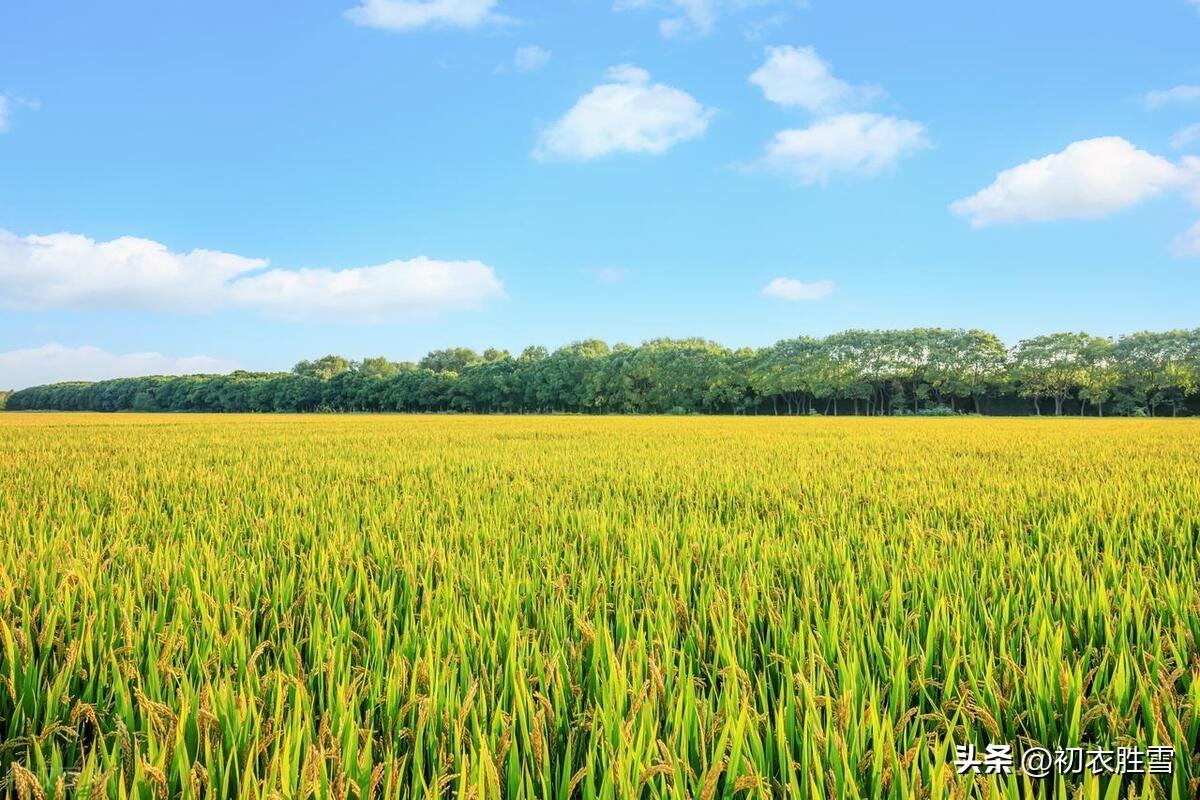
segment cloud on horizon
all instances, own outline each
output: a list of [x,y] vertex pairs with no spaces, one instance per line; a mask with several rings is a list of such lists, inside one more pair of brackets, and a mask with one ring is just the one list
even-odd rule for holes
[[776,277],[766,285],[762,293],[766,296],[791,301],[819,301],[831,294],[835,288],[835,283],[831,280],[821,280],[808,283],[787,277]]
[[115,378],[155,375],[222,374],[234,371],[238,367],[233,362],[206,356],[195,356],[176,358],[153,352],[115,354],[93,346],[69,347],[54,342],[39,347],[0,352],[0,390],[14,390],[42,384],[72,381],[94,381]]
[[441,312],[476,308],[505,296],[503,286],[491,267],[479,261],[440,261],[423,257],[349,269],[276,269],[265,259],[200,249],[180,254],[153,240],[126,236],[102,243],[76,233],[22,236],[0,229],[0,307],[16,310],[76,309],[81,310],[128,310],[185,313],[205,313],[234,309],[250,310],[285,319],[328,318],[365,323],[385,323],[432,316]]

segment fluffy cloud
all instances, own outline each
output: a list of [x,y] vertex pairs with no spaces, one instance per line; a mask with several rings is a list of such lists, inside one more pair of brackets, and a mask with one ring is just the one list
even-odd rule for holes
[[0,389],[15,389],[50,383],[79,380],[91,381],[122,377],[134,377],[163,374],[221,374],[233,371],[236,367],[235,363],[205,356],[174,358],[155,353],[114,354],[93,346],[69,347],[58,344],[48,344],[43,346],[0,353]]
[[1171,139],[1172,146],[1176,149],[1185,149],[1200,142],[1200,122],[1186,127],[1177,132]]
[[1200,86],[1192,85],[1181,85],[1165,90],[1159,90],[1148,92],[1145,98],[1145,104],[1148,110],[1154,110],[1167,105],[1188,103],[1200,101]]
[[1172,253],[1178,257],[1200,257],[1200,222],[1196,222],[1186,231],[1175,239],[1172,245]]
[[1068,218],[1096,218],[1126,208],[1170,189],[1186,185],[1191,178],[1191,170],[1139,149],[1121,137],[1106,137],[1075,142],[1061,152],[1033,160],[999,173],[992,184],[973,195],[950,205],[953,212],[968,219],[973,227],[1017,221],[1041,221]]
[[268,261],[203,249],[177,254],[158,242],[129,236],[102,243],[77,234],[61,233],[44,236],[19,236],[0,229],[0,307],[28,310],[59,308],[171,311],[197,313],[236,308],[256,310],[287,318],[328,317],[364,322],[386,322],[430,315],[442,311],[475,307],[504,296],[502,284],[490,267],[478,261],[439,261],[423,258],[342,270],[314,269],[289,270],[268,269]]
[[767,99],[782,106],[799,107],[816,114],[825,114],[870,103],[883,93],[876,87],[852,85],[835,77],[830,64],[821,58],[812,47],[767,47],[765,63],[749,77],[750,82],[760,87]]
[[517,48],[514,58],[514,68],[519,72],[526,73],[536,71],[548,64],[552,55],[550,51],[535,45]]
[[394,31],[408,31],[428,26],[469,28],[505,20],[493,10],[499,0],[362,0],[360,4],[344,12],[346,17],[355,23],[363,26]]
[[766,99],[781,106],[806,110],[817,118],[809,127],[781,130],[768,144],[758,166],[788,175],[801,184],[824,183],[837,174],[867,177],[878,174],[906,155],[931,146],[925,126],[917,122],[864,111],[848,112],[844,109],[869,105],[883,95],[882,89],[871,86],[856,86],[835,77],[831,66],[811,47],[780,46],[766,48],[766,62],[748,78],[761,89]]
[[919,123],[871,113],[848,113],[822,119],[807,128],[785,130],[778,133],[768,145],[762,164],[766,167],[785,174],[804,184],[822,183],[839,173],[865,177],[875,175],[905,156],[930,146],[924,126]]
[[610,68],[608,75],[610,82],[599,85],[580,98],[566,114],[543,132],[534,154],[539,160],[556,158],[585,160],[620,152],[661,154],[680,142],[696,138],[704,134],[714,113],[684,91],[661,83],[652,83],[648,72],[631,64]]
[[476,308],[484,303],[504,296],[502,285],[490,267],[478,261],[437,261],[422,257],[405,261],[392,261],[381,265],[336,271],[323,269],[274,270],[233,281],[227,288],[234,305],[259,309],[287,318],[322,317],[340,317],[372,323],[426,316],[440,311]]
[[227,283],[239,276],[266,267],[268,262],[205,249],[177,254],[158,242],[126,236],[102,243],[77,234],[61,233],[44,236],[20,236],[0,229],[0,307],[24,309],[69,308],[112,308],[132,310],[209,311],[225,304]]
[[807,283],[789,277],[776,277],[763,290],[763,295],[791,301],[818,301],[828,296],[835,288],[834,282],[830,280],[823,280]]

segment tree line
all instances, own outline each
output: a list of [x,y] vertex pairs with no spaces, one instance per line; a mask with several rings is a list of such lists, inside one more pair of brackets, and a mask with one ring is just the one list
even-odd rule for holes
[[227,375],[161,376],[52,384],[15,391],[7,399],[7,410],[254,412],[413,412],[654,414],[675,413],[883,415],[1016,414],[1171,416],[1200,413],[1200,330],[1137,333],[1114,339],[1081,333],[1058,333],[1026,339],[1009,349],[995,335],[979,330],[922,328],[884,331],[850,330],[823,338],[797,337],[762,348],[730,349],[703,339],[656,339],[634,346],[585,339],[553,351],[534,345],[515,356],[504,350],[455,348],[433,351],[416,363],[371,358],[355,362],[336,355],[299,363],[288,373],[235,372]]

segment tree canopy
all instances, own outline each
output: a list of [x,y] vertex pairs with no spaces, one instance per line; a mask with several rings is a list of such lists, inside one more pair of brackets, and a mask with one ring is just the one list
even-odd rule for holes
[[146,377],[56,384],[23,389],[6,397],[8,410],[276,412],[333,412],[616,413],[853,414],[876,415],[956,413],[1002,414],[1177,415],[1200,412],[1200,330],[1137,333],[1113,339],[1073,331],[1029,338],[1008,349],[995,335],[979,330],[920,328],[882,331],[850,330],[826,337],[786,339],[764,348],[733,350],[704,339],[654,339],[635,347],[589,339],[551,351],[536,345],[516,355],[492,348],[480,354],[466,347],[433,351],[415,364],[378,357],[354,361],[335,355],[298,363],[291,372]]

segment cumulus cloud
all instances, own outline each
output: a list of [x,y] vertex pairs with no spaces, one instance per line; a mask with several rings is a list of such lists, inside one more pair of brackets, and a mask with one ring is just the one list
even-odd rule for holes
[[870,113],[861,112],[836,115],[819,121],[807,128],[780,131],[769,144],[761,165],[787,175],[804,184],[823,183],[838,174],[868,177],[879,173],[903,157],[930,146],[924,126],[916,122]]
[[660,83],[652,83],[648,71],[631,65],[621,65],[609,69],[608,82],[597,86],[580,98],[566,114],[543,132],[533,155],[539,159],[563,159],[586,160],[620,152],[660,154],[681,142],[704,135],[715,111],[704,107],[691,95],[679,89]]
[[513,65],[518,72],[526,73],[536,71],[547,65],[551,59],[552,55],[550,51],[539,46],[533,45],[518,48],[515,54]]
[[36,385],[69,381],[93,381],[124,377],[138,377],[152,375],[208,374],[225,374],[237,368],[233,362],[204,356],[174,358],[154,352],[114,354],[93,346],[69,347],[59,344],[49,344],[34,348],[21,349],[0,353],[0,389],[18,389]]
[[409,31],[424,27],[447,27],[470,28],[505,21],[504,17],[495,12],[498,0],[361,0],[360,4],[346,11],[345,16],[357,25],[395,31]]
[[21,309],[72,308],[112,308],[130,310],[210,311],[226,303],[226,284],[239,276],[268,266],[266,260],[201,249],[177,254],[156,241],[126,236],[102,243],[73,233],[21,236],[0,229],[0,306]]
[[766,61],[749,77],[749,81],[760,88],[767,100],[784,107],[802,109],[815,116],[816,121],[808,127],[781,130],[767,145],[765,155],[754,165],[787,175],[800,184],[822,184],[838,174],[867,178],[880,173],[907,155],[931,146],[925,126],[917,122],[883,114],[847,110],[870,105],[884,95],[879,87],[851,84],[836,77],[831,66],[811,47],[778,46],[766,48]]
[[783,106],[803,108],[815,114],[825,114],[848,108],[869,104],[882,95],[881,89],[870,86],[855,86],[835,77],[830,64],[821,58],[812,47],[779,46],[766,48],[766,62],[749,77],[750,82],[760,87],[767,100]]
[[1074,142],[1061,152],[1029,161],[1000,173],[990,185],[971,196],[957,201],[950,206],[953,212],[968,219],[973,227],[1019,221],[1042,221],[1069,218],[1098,218],[1131,206],[1170,189],[1184,186],[1196,175],[1190,169],[1139,149],[1121,137],[1106,137]]
[[1200,86],[1192,85],[1181,85],[1165,90],[1159,90],[1148,92],[1145,98],[1146,109],[1153,110],[1169,105],[1190,103],[1200,101]]
[[0,229],[0,307],[22,310],[56,309],[139,310],[197,313],[242,308],[288,318],[327,317],[374,323],[421,317],[444,311],[480,307],[484,302],[504,297],[503,286],[491,267],[478,261],[439,261],[421,258],[350,269],[270,269],[267,260],[202,249],[178,254],[159,242],[127,236],[102,243],[71,232],[40,236],[20,236]]
[[382,265],[334,271],[325,269],[274,270],[240,279],[228,285],[229,295],[235,305],[259,309],[287,318],[340,317],[367,322],[384,322],[400,318],[421,317],[441,311],[476,308],[485,302],[503,297],[502,285],[491,268],[479,261],[437,261],[422,257],[405,261],[391,261]]
[[807,283],[788,277],[777,277],[768,283],[762,292],[766,296],[792,301],[817,301],[823,299],[833,292],[835,285],[832,280],[822,280]]
[[1196,123],[1183,128],[1174,135],[1171,140],[1171,145],[1176,149],[1186,149],[1200,142],[1200,123]]
[[1200,222],[1197,222],[1173,241],[1172,248],[1173,254],[1178,257],[1200,257]]

